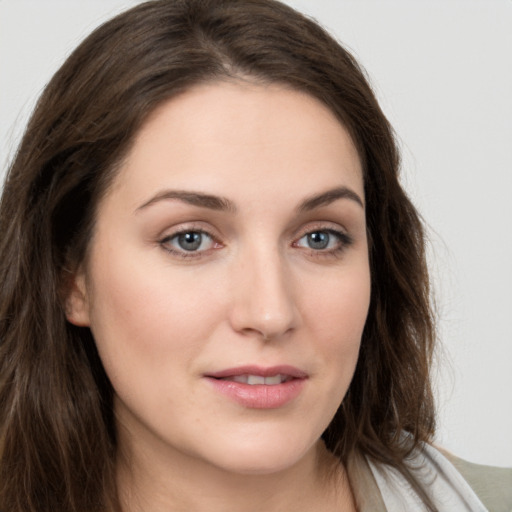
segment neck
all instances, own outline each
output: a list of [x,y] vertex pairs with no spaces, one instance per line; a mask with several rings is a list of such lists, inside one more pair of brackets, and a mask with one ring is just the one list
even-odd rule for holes
[[241,510],[248,512],[293,510],[356,511],[346,473],[343,467],[325,447],[323,442],[319,441],[296,465],[274,473],[261,475],[232,473],[211,465],[195,460],[184,454],[173,454],[172,461],[166,459],[162,453],[142,454],[132,449],[129,457],[121,455],[118,466],[118,482],[123,512],[166,512],[188,510],[199,512],[218,512],[228,510]]

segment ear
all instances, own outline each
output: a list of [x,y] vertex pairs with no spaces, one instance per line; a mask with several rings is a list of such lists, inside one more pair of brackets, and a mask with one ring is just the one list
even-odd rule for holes
[[77,273],[69,275],[65,282],[64,306],[66,318],[70,323],[80,327],[87,327],[90,325],[89,310],[89,304],[86,286],[86,281],[84,273],[81,268]]

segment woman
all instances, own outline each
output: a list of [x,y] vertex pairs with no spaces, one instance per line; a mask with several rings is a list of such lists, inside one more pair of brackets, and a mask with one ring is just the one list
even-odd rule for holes
[[160,0],[140,5],[105,24],[80,45],[51,81],[41,98],[8,175],[0,209],[1,248],[0,509],[12,511],[171,510],[382,510],[486,510],[476,494],[448,461],[430,445],[435,427],[429,372],[434,340],[422,228],[418,215],[397,181],[398,155],[390,127],[354,59],[317,25],[280,3],[269,0]]

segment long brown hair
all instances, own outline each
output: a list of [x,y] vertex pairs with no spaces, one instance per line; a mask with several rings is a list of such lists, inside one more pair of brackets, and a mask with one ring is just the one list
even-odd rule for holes
[[[372,283],[371,303],[355,375],[343,402],[323,436],[328,448],[345,463],[354,450],[408,472],[403,458],[419,443],[430,440],[434,430],[434,411],[429,375],[434,339],[422,226],[417,213],[398,182],[399,157],[393,133],[362,71],[352,56],[314,22],[275,0],[157,0],[141,4],[101,26],[78,47],[52,79],[40,99],[8,173],[0,208],[0,509],[11,512],[91,512],[118,508],[115,485],[116,431],[112,408],[113,390],[100,362],[90,330],[67,323],[61,299],[69,277],[84,258],[93,229],[96,204],[107,188],[140,125],[159,104],[200,82],[242,78],[264,83],[282,83],[312,95],[328,106],[350,132],[363,162]],[[404,444],[403,430],[411,434]]]

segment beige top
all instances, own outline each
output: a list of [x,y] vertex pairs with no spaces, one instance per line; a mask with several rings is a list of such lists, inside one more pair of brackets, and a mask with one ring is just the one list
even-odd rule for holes
[[446,452],[445,455],[466,480],[490,512],[512,512],[512,468],[503,468],[474,464],[458,458]]
[[[474,464],[455,457],[449,453],[443,452],[444,455],[464,478],[489,512],[512,512],[512,468],[499,468]],[[387,509],[381,491],[368,462],[363,456],[356,455],[349,461],[347,469],[359,512],[395,512]],[[439,509],[439,512],[450,512],[452,511]]]

